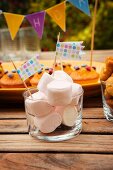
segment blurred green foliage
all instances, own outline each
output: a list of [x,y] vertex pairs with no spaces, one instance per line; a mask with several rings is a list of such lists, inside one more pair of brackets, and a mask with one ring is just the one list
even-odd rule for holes
[[[92,17],[89,17],[85,14],[80,11],[75,7],[68,2],[66,2],[66,21],[67,32],[66,30],[65,34],[47,14],[46,13],[45,24],[44,33],[42,38],[41,43],[42,50],[46,51],[51,50],[55,50],[56,38],[59,31],[61,32],[61,36],[60,40],[63,41],[74,41],[83,40],[86,47],[85,49],[90,49],[91,39],[92,21]],[[111,0],[101,0],[98,5],[97,18],[96,22],[95,41],[95,49],[113,49],[113,38],[112,40],[113,34],[113,1]],[[41,11],[49,8],[63,1],[63,0],[46,1],[46,0],[41,1],[39,0],[1,0],[0,3],[0,7],[3,11],[8,12],[26,15],[35,12]],[[6,23],[4,18],[2,14],[0,17],[0,27],[2,28],[7,27]],[[90,6],[91,16],[93,16],[94,6],[95,0],[90,0]],[[22,27],[30,26],[26,19],[25,19],[22,25]]]

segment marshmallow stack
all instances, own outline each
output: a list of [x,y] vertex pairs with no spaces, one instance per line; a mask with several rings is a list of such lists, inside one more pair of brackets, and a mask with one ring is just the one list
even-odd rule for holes
[[74,126],[78,115],[77,107],[74,105],[77,105],[79,101],[80,97],[80,95],[83,91],[81,85],[74,83],[70,76],[63,71],[55,71],[52,76],[47,73],[44,73],[39,82],[37,87],[39,91],[33,94],[32,97],[30,95],[25,101],[26,109],[27,113],[35,116],[35,126],[43,133],[49,133],[53,132],[56,128],[62,124],[66,126],[70,127]]

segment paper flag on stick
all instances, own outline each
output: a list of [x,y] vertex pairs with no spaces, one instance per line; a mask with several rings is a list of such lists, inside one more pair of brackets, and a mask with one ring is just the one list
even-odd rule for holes
[[45,16],[45,11],[40,11],[42,12],[39,12],[27,15],[26,17],[27,19],[38,34],[38,35],[41,40],[43,33],[44,24]]
[[83,51],[84,46],[82,46],[82,43],[84,42],[57,42],[56,47],[56,55],[57,55],[61,57],[66,59],[71,58],[77,58],[75,59],[79,58],[80,60],[82,53],[83,55],[82,49]]
[[67,0],[79,9],[85,13],[89,16],[90,16],[90,13],[88,0]]
[[22,15],[15,14],[3,12],[5,18],[8,26],[8,28],[12,39],[13,41],[17,33],[22,22],[24,18],[24,16]]
[[41,69],[41,64],[40,66],[38,59],[39,59],[38,55],[37,57],[34,57],[29,60],[17,69],[18,74],[19,74],[23,81],[24,81],[28,78],[34,74],[39,70]]
[[50,8],[46,10],[47,14],[51,17],[52,17],[55,22],[59,25],[64,32],[66,31],[66,25],[65,27],[66,23],[65,25],[66,20],[65,9],[66,11],[66,6],[65,2],[63,2]]

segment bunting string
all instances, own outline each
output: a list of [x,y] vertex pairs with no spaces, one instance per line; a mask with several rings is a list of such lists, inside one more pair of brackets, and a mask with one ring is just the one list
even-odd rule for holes
[[[41,12],[36,12],[31,14],[25,15],[27,16],[16,14],[5,12],[4,13],[1,9],[0,11],[0,14],[3,14],[7,24],[11,37],[11,38],[13,41],[24,19],[25,18],[26,18],[37,33],[38,37],[41,39],[43,35],[44,25],[45,17],[46,13],[52,18],[61,29],[65,32],[66,30],[66,1],[64,1],[60,3],[45,10],[39,11]],[[88,0],[66,0],[69,2],[77,8],[89,16],[90,16],[90,13]]]

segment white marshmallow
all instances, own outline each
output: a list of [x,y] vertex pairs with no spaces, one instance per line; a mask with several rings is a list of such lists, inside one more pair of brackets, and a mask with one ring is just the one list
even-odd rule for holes
[[[33,96],[29,96],[25,101],[25,106],[27,107],[25,107],[27,112],[31,114],[32,114],[32,110],[31,103],[35,101],[34,100],[36,101],[37,99],[40,100],[47,100],[47,97],[43,94],[45,93],[43,93],[39,91],[33,94],[31,95]],[[33,113],[33,115],[34,115],[34,114]]]
[[59,81],[55,80],[53,81],[47,85],[47,94],[48,102],[50,105],[57,106],[61,106],[66,105],[71,103],[72,99],[72,84],[66,81]]
[[40,91],[33,93],[32,96],[33,97],[29,96],[29,99],[34,99],[47,100],[47,97],[43,92]]
[[38,117],[43,116],[48,114],[55,109],[54,108],[54,107],[49,104],[48,105],[47,98],[42,92],[37,92],[32,95],[33,99],[32,99],[30,95],[29,98],[28,97],[25,101],[26,108],[28,112],[29,113]]
[[54,80],[53,76],[48,74],[48,73],[45,72],[42,76],[37,86],[38,90],[39,90],[45,94],[47,93],[47,84]]
[[52,113],[46,116],[39,118],[35,119],[35,125],[38,129],[39,127],[39,130],[43,133],[51,133],[52,132],[61,124],[62,120],[61,115],[60,114],[56,112],[52,112]]
[[73,83],[72,86],[72,97],[75,97],[77,95],[81,94],[81,93],[83,90],[81,85],[76,83]]
[[53,73],[54,74],[54,78],[57,80],[67,81],[71,83],[73,83],[73,81],[71,77],[65,72],[60,70],[58,70]]
[[76,119],[78,115],[78,112],[76,107],[74,106],[67,106],[64,110],[62,114],[62,124],[63,124],[70,127],[74,126]]
[[72,101],[70,105],[77,105],[81,96],[80,94],[83,92],[82,86],[76,83],[73,83],[72,86]]

